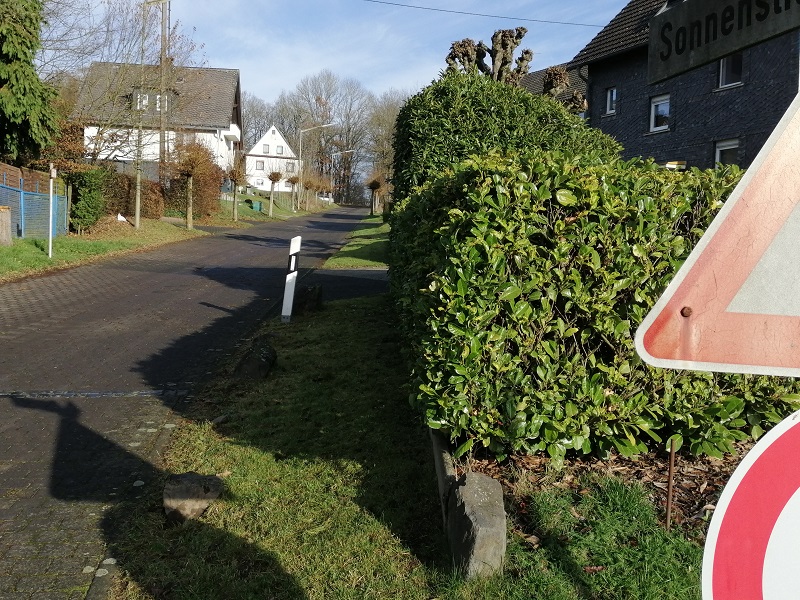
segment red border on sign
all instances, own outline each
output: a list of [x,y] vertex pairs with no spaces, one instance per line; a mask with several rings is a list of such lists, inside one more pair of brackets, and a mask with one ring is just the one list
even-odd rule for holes
[[703,596],[705,600],[763,600],[763,576],[766,552],[774,527],[786,505],[800,488],[800,462],[794,458],[800,455],[800,411],[785,420],[760,441],[750,452],[734,473],[721,498],[709,529],[703,564]]
[[684,265],[639,329],[636,336],[637,351],[647,363],[663,367],[786,375],[800,374],[800,317],[726,312],[728,307],[798,204],[800,184],[796,162],[800,152],[800,96],[793,103],[755,161]]

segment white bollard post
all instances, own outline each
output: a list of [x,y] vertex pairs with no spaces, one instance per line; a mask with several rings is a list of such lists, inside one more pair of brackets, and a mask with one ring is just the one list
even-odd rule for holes
[[295,289],[298,273],[298,265],[302,239],[300,235],[291,239],[290,247],[288,269],[286,279],[284,298],[282,310],[282,323],[290,323]]
[[52,259],[53,235],[54,237],[53,226],[53,202],[54,180],[57,176],[57,172],[52,163],[50,163],[49,182],[49,210],[48,214],[49,218],[48,233],[48,257]]

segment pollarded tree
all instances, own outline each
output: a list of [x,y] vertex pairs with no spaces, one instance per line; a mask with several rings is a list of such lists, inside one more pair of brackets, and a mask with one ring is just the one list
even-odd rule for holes
[[283,177],[283,172],[275,170],[268,173],[268,178],[271,182],[269,202],[270,202],[269,209],[269,216],[272,217],[273,216],[274,196],[274,192],[275,186]]
[[298,175],[293,175],[287,179],[288,183],[292,186],[291,192],[292,200],[292,211],[295,212],[299,207],[298,186],[300,179]]
[[[452,44],[450,51],[446,58],[448,70],[455,71],[470,72],[477,68],[481,72],[494,80],[513,85],[519,85],[520,80],[528,71],[528,67],[533,57],[532,50],[525,49],[515,61],[513,55],[527,32],[525,26],[512,29],[495,31],[492,37],[492,47],[490,48],[482,41],[477,42],[468,38]],[[486,61],[487,55],[491,59],[488,65]]]
[[39,31],[41,23],[42,5],[41,0],[0,0],[0,154],[16,161],[23,154],[37,154],[55,135],[57,128],[57,115],[52,103],[56,93],[41,81],[35,70],[34,59],[40,44]]

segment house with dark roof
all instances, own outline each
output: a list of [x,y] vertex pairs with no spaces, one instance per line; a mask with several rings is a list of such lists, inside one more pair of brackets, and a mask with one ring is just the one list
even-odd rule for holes
[[83,82],[72,118],[83,123],[87,154],[90,159],[115,161],[123,164],[135,161],[140,137],[143,162],[152,163],[159,161],[162,133],[167,156],[178,143],[201,142],[212,151],[219,166],[225,170],[232,165],[235,152],[240,149],[242,121],[240,76],[237,69],[200,68],[167,66],[163,72],[159,65],[147,65],[95,62],[90,67]]
[[291,191],[294,187],[289,181],[292,177],[299,174],[300,168],[298,159],[280,131],[273,125],[255,144],[246,154],[245,168],[248,186],[265,191],[272,190],[272,183],[269,177],[270,173],[276,172],[281,174],[281,178],[276,184],[274,189],[278,191]]
[[625,158],[636,156],[653,157],[659,164],[676,161],[707,169],[718,162],[749,166],[798,91],[800,52],[800,33],[791,32],[725,57],[720,60],[652,85],[648,84],[648,44],[650,19],[669,3],[664,0],[631,0],[575,57],[568,65],[573,70],[587,69],[586,92],[589,124],[616,138],[623,145]]

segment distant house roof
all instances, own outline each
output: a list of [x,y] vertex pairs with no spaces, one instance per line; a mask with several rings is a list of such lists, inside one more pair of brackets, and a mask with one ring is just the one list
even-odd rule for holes
[[[226,129],[233,123],[241,126],[240,89],[239,71],[235,69],[180,67],[171,67],[166,83],[167,90],[175,96],[175,103],[168,109],[170,127]],[[144,70],[138,64],[93,62],[85,78],[73,116],[95,123],[103,122],[123,126],[132,126],[136,124],[135,113],[130,110],[133,94],[141,88],[148,93],[158,93],[160,86],[160,67],[156,65],[144,65]]]
[[[570,63],[555,66],[566,68],[570,83],[569,87],[555,98],[560,101],[565,102],[570,99],[575,91],[579,92],[585,96],[587,91],[587,71],[586,67],[580,68]],[[520,86],[534,94],[542,94],[544,87],[544,79],[547,69],[543,69],[538,71],[528,73],[521,78]]]
[[574,65],[583,65],[616,55],[636,48],[648,45],[649,31],[649,21],[661,8],[667,4],[666,0],[631,0],[575,57],[570,63]]

